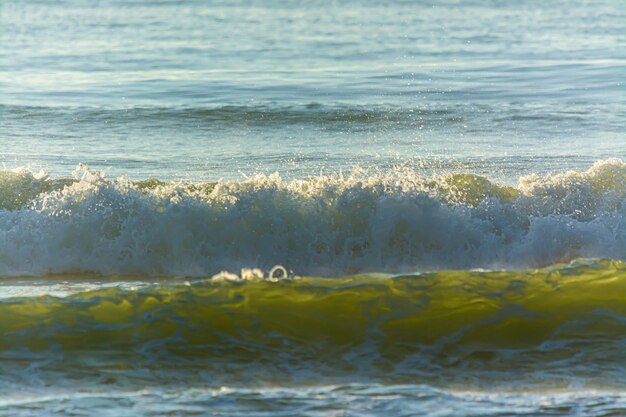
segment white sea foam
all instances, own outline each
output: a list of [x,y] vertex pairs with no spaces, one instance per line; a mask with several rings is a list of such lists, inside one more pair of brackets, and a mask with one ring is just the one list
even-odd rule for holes
[[335,275],[363,271],[394,272],[457,268],[528,268],[584,257],[626,258],[626,163],[617,159],[598,161],[590,170],[520,178],[517,188],[496,185],[476,175],[458,174],[425,178],[408,169],[384,173],[355,172],[349,176],[321,176],[304,180],[284,181],[278,174],[207,184],[133,182],[126,178],[111,179],[82,165],[73,172],[73,180],[55,180],[26,170],[0,173],[0,276],[93,272],[103,274],[129,274],[203,276],[255,267],[267,269],[279,263],[299,274]]

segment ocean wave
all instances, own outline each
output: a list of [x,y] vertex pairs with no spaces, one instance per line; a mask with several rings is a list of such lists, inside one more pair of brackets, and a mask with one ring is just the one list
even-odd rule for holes
[[303,105],[279,105],[269,102],[264,104],[250,105],[233,104],[220,106],[172,107],[158,107],[154,106],[123,108],[69,107],[58,106],[49,107],[5,105],[0,104],[0,110],[5,116],[6,121],[16,120],[24,124],[24,118],[36,121],[44,122],[56,119],[70,118],[74,124],[114,123],[118,122],[126,125],[138,122],[176,124],[186,122],[226,126],[264,127],[294,125],[313,125],[326,127],[331,129],[335,126],[343,128],[349,125],[351,129],[370,128],[377,126],[392,126],[399,128],[405,125],[412,128],[421,125],[435,126],[460,123],[470,114],[484,112],[494,113],[488,106],[473,106],[459,105],[436,108],[416,107],[408,108],[390,104],[376,105],[350,105],[346,104],[326,105],[318,103],[311,103]]
[[55,179],[24,169],[0,173],[0,276],[82,273],[164,276],[208,276],[222,271],[284,264],[297,273],[331,276],[361,272],[400,272],[467,268],[516,269],[539,267],[582,257],[626,259],[626,163],[617,159],[599,161],[588,170],[520,178],[517,187],[496,184],[486,178],[466,172],[426,177],[406,168],[387,172],[355,171],[348,175],[324,175],[302,180],[283,180],[278,174],[259,175],[239,180],[201,184],[163,182],[156,179],[132,181],[124,177],[111,179],[80,164],[70,178]]
[[90,359],[99,351],[112,355],[109,359],[131,363],[128,355],[155,359],[159,357],[197,359],[220,359],[214,366],[226,366],[233,372],[245,364],[274,367],[290,372],[312,361],[326,364],[328,373],[353,373],[378,375],[381,371],[388,375],[437,378],[445,368],[454,373],[462,369],[465,374],[509,372],[513,366],[522,376],[524,368],[536,373],[544,372],[549,363],[553,376],[595,371],[608,380],[623,380],[623,368],[615,365],[626,360],[623,344],[626,327],[626,265],[620,261],[600,260],[520,272],[443,271],[435,273],[386,277],[367,275],[327,279],[301,277],[289,281],[271,282],[254,278],[243,283],[224,282],[208,279],[178,284],[154,285],[141,288],[104,288],[61,297],[43,296],[5,299],[0,301],[0,353],[21,357],[62,352],[71,360],[73,353],[90,352]]
[[[593,122],[587,117],[590,110],[602,111],[588,104],[583,108],[573,104],[565,111],[560,107],[544,103],[540,110],[518,104],[493,106],[488,104],[468,104],[452,103],[424,106],[407,106],[391,103],[361,105],[345,103],[324,104],[315,102],[304,104],[284,104],[268,101],[255,104],[239,103],[227,105],[109,107],[30,106],[0,104],[3,121],[7,126],[21,126],[32,123],[36,124],[66,121],[74,126],[85,126],[92,131],[96,125],[106,129],[117,127],[128,129],[133,127],[143,129],[158,126],[165,128],[173,126],[204,126],[228,128],[283,128],[287,126],[306,126],[318,129],[359,131],[445,129],[468,128],[468,122],[473,130],[483,130],[485,124],[511,125],[534,124],[534,130],[539,124],[553,132],[555,125],[566,123],[570,125],[588,125]],[[620,120],[603,120],[603,128],[621,132]]]

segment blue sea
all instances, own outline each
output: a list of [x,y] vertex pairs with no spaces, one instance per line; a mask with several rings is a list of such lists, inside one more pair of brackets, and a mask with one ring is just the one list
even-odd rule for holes
[[419,0],[211,1],[189,0],[0,0],[0,415],[15,416],[530,416],[626,416],[626,3],[616,0]]

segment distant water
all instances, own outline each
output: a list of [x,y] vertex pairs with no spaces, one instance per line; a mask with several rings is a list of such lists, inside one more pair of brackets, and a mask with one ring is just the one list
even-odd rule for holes
[[241,415],[626,416],[626,116],[626,6],[621,1],[509,1],[489,0],[296,2],[280,1],[6,1],[0,3],[0,386],[0,415],[32,416],[65,415]]
[[626,8],[621,1],[484,1],[315,1],[300,5],[285,1],[134,1],[130,2],[69,0],[56,2],[8,1],[1,4],[0,57],[0,161],[8,168],[27,166],[65,176],[80,162],[114,175],[207,181],[242,178],[240,173],[275,172],[297,177],[359,166],[386,168],[398,164],[437,170],[465,170],[513,181],[521,174],[587,167],[597,159],[626,156],[624,141],[626,50]]

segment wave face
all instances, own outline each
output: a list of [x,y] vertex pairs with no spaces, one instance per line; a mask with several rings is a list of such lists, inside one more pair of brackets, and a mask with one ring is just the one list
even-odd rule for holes
[[202,184],[160,182],[155,179],[135,183],[126,178],[109,179],[80,165],[69,179],[54,179],[25,170],[0,173],[0,276],[82,273],[164,276],[207,276],[223,270],[236,271],[243,267],[267,268],[280,262],[297,273],[331,276],[367,271],[396,273],[420,270],[487,268],[519,269],[544,266],[581,257],[626,259],[626,163],[617,159],[598,162],[587,171],[522,177],[517,187],[502,186],[470,173],[423,177],[406,168],[384,173],[355,171],[350,175],[321,176],[304,180],[283,181],[279,175],[260,175],[242,180]]
[[[0,350],[7,375],[13,367],[20,379],[33,377],[19,372],[20,361],[46,357],[45,374],[54,377],[55,363],[75,380],[83,368],[101,368],[101,378],[131,376],[177,381],[172,375],[179,370],[185,378],[204,378],[189,371],[190,367],[210,373],[213,384],[248,381],[251,374],[268,378],[309,378],[319,383],[319,377],[386,378],[401,383],[404,378],[452,386],[477,378],[487,384],[497,379],[502,385],[513,368],[518,376],[510,388],[543,384],[557,388],[582,376],[598,386],[623,385],[624,375],[626,320],[626,263],[604,260],[523,272],[502,272],[458,271],[388,277],[370,275],[328,279],[302,278],[277,282],[254,280],[239,283],[211,280],[139,288],[107,288],[60,297],[44,296],[0,300]],[[137,374],[144,366],[164,373]]]

